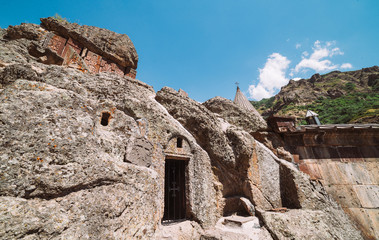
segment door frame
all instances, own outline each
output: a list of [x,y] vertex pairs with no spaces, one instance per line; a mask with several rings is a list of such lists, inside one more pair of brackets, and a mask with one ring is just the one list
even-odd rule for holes
[[[188,172],[189,160],[191,159],[186,156],[168,155],[166,155],[165,160],[165,165],[164,163],[165,168],[164,181],[164,209],[162,221],[168,222],[179,221],[184,220],[189,218],[189,197],[188,199],[189,190],[188,186],[189,180]],[[167,201],[166,203],[166,192],[167,194],[166,183],[167,179],[166,172],[167,160],[172,161],[179,161],[184,163],[184,184],[183,182],[184,190],[184,196],[185,200],[184,207],[184,218],[171,219],[169,216],[166,216],[166,211],[170,211],[166,208]]]

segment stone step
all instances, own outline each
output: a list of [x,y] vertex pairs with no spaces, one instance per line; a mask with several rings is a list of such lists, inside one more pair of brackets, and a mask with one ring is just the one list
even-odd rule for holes
[[240,227],[244,224],[252,221],[257,220],[257,218],[253,216],[245,217],[240,216],[236,216],[232,215],[234,216],[225,217],[223,223],[224,225],[229,226],[240,226]]
[[[257,239],[263,239],[268,240],[268,239],[272,240],[271,236],[268,231],[264,228],[260,226],[259,219],[254,216],[243,216],[234,215],[226,217],[222,217],[217,223],[213,231],[206,231],[206,234],[216,237],[208,239],[225,239],[229,240],[242,239],[250,239],[248,240]],[[220,236],[219,238],[216,236]]]

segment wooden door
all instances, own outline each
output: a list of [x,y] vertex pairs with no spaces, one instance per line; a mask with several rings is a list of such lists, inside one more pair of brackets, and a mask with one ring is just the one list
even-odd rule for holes
[[182,160],[178,160],[166,159],[165,166],[165,198],[164,215],[163,220],[174,220],[185,219],[186,211],[186,206],[185,183],[185,175],[186,161]]

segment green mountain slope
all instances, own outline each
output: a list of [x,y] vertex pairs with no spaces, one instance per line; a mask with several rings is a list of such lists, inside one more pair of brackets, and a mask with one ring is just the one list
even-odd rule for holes
[[302,79],[298,81],[291,80],[286,86],[282,87],[281,91],[275,96],[271,98],[258,101],[252,101],[252,103],[259,112],[265,117],[274,114],[295,116],[303,123],[305,123],[303,119],[307,110],[308,109],[318,113],[322,124],[353,123],[379,123],[379,66],[373,66],[373,67],[361,69],[361,70],[345,72],[334,71],[325,75],[315,74],[309,79]]

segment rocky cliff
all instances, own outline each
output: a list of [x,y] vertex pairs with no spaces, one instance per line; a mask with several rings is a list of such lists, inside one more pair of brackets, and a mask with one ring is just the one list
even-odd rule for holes
[[307,109],[309,109],[318,113],[321,121],[324,124],[361,123],[379,123],[379,66],[374,66],[359,70],[346,72],[334,71],[324,75],[314,74],[310,79],[290,80],[287,85],[282,87],[279,93],[270,99],[266,99],[256,102],[252,102],[256,107],[264,116],[268,116],[272,114],[287,115],[294,116],[300,119],[304,119]]
[[[0,30],[0,239],[254,239],[362,239],[360,233],[335,201],[331,199],[322,186],[298,170],[295,165],[279,158],[270,150],[274,148],[264,136],[273,135],[261,117],[245,110],[222,97],[201,104],[174,90],[166,87],[156,93],[151,86],[135,79],[130,69],[135,69],[138,57],[130,40],[126,35],[111,33],[107,30],[67,23],[49,18],[41,20],[41,26],[25,24]],[[185,197],[183,204],[187,221],[177,228],[162,221],[165,213],[165,181],[165,163],[168,159],[185,162]],[[224,220],[231,214],[239,214],[242,220]],[[247,228],[237,228],[249,221],[254,224]],[[91,55],[102,61],[93,63]],[[228,229],[228,221],[233,223],[233,227]],[[178,188],[169,188],[170,193]],[[174,229],[174,234],[167,229]]]

